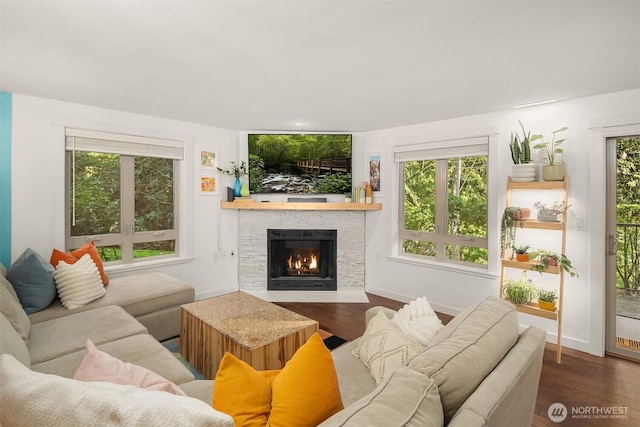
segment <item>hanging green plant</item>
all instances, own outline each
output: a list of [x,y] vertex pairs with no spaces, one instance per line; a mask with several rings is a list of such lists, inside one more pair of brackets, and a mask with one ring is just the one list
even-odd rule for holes
[[503,215],[501,221],[501,234],[500,238],[501,248],[501,257],[505,257],[507,251],[511,249],[510,259],[513,259],[515,255],[514,245],[516,236],[517,223],[520,222],[520,228],[522,228],[522,223],[521,219],[524,219],[524,213],[527,208],[513,207],[506,207],[503,212]]

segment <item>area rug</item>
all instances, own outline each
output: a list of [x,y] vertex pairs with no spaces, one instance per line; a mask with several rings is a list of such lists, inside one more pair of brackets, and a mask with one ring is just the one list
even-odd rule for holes
[[[171,339],[162,342],[163,346],[169,350],[183,365],[189,369],[197,380],[202,380],[206,379],[203,375],[194,368],[180,353],[180,337]],[[331,351],[348,341],[327,331],[320,329],[318,332],[321,337],[326,347]]]
[[329,332],[322,329],[319,329],[318,333],[323,340],[324,344],[329,350],[333,350],[338,347],[347,342],[346,340]]

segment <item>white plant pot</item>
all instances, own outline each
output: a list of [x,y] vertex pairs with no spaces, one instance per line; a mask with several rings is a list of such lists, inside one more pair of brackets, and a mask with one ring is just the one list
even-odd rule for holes
[[512,182],[532,182],[536,181],[536,165],[532,163],[528,163],[526,164],[517,164],[513,165],[512,174]]

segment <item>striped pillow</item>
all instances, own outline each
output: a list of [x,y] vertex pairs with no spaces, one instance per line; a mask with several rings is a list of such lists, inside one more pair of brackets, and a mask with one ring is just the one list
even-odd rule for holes
[[83,306],[94,300],[103,296],[106,292],[101,280],[100,274],[95,263],[91,258],[89,254],[84,254],[78,261],[73,264],[69,264],[63,261],[59,261],[54,274],[54,278],[58,292],[59,297],[63,306],[70,310]]

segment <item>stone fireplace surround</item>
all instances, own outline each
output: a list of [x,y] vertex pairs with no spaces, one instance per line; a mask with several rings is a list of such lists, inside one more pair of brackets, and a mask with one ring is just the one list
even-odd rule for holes
[[[238,238],[239,289],[271,301],[306,301],[367,302],[364,291],[365,277],[365,211],[325,210],[239,210]],[[337,229],[337,291],[267,291],[267,229]]]

